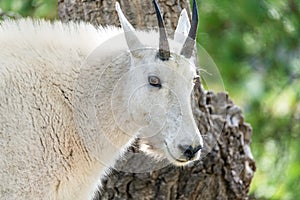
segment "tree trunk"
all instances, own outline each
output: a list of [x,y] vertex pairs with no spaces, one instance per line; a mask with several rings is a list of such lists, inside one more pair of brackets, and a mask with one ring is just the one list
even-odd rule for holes
[[[59,16],[62,21],[77,21],[81,20],[90,22],[96,25],[114,25],[118,26],[120,25],[117,14],[115,10],[115,6],[116,0],[58,0],[58,10]],[[154,10],[152,0],[118,0],[123,11],[125,15],[130,21],[133,26],[142,29],[149,27],[157,27],[157,22],[156,17],[153,17],[155,13]],[[164,19],[166,26],[175,30],[178,19],[182,8],[186,8],[189,12],[189,5],[187,0],[168,0],[164,2],[162,0],[158,0]]]
[[[205,146],[202,159],[196,162],[192,166],[181,168],[168,165],[162,168],[159,166],[165,166],[163,162],[156,162],[145,156],[135,157],[136,149],[131,149],[132,154],[128,154],[125,159],[118,161],[117,167],[118,171],[114,169],[104,182],[101,194],[99,193],[95,199],[221,199],[248,199],[249,186],[255,170],[255,163],[252,157],[250,147],[250,143],[252,131],[250,125],[245,123],[241,110],[229,99],[227,94],[223,93],[215,93],[203,90],[201,82],[195,85],[194,92],[194,100],[193,107],[195,118],[198,124],[200,132],[203,134]],[[102,24],[103,25],[107,24],[119,26],[119,22],[115,9],[115,0],[58,0],[59,17],[63,21],[76,21],[81,20],[88,21],[96,25]],[[157,22],[152,3],[152,1],[138,0],[119,0],[122,10],[131,23],[137,28],[142,29],[148,27],[157,27]],[[174,30],[179,16],[182,9],[186,7],[189,13],[188,0],[160,0],[158,2],[164,15],[164,19],[167,27]],[[157,170],[151,172],[137,173],[130,173],[131,170],[141,167],[144,169],[148,166],[157,166]]]

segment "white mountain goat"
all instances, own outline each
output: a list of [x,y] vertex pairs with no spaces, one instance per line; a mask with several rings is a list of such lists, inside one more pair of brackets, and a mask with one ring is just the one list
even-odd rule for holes
[[[59,22],[36,21],[28,19],[13,21],[9,20],[0,22],[0,199],[48,199],[55,200],[92,199],[100,184],[99,180],[102,178],[137,137],[141,138],[142,149],[155,157],[166,158],[175,165],[184,165],[199,158],[203,142],[193,117],[190,97],[197,71],[192,62],[198,18],[196,5],[194,0],[192,26],[190,24],[185,10],[182,12],[175,35],[174,40],[168,40],[159,8],[154,0],[159,27],[159,33],[149,32],[135,32],[132,26],[126,19],[117,2],[116,7],[122,27],[122,29],[114,27],[100,27],[96,29],[91,25],[83,23],[73,23],[63,24]],[[152,48],[142,41],[159,36],[159,48]],[[123,33],[123,40],[112,46],[105,44],[111,38]],[[179,41],[181,46],[179,53],[174,47]],[[181,37],[189,32],[189,37]],[[102,46],[112,47],[107,49]]]

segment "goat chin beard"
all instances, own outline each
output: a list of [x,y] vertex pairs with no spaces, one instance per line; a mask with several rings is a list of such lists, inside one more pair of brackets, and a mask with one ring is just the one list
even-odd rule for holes
[[176,166],[185,166],[190,164],[195,160],[180,160],[175,158],[171,153],[167,147],[168,146],[164,146],[164,148],[158,149],[152,148],[154,147],[144,142],[139,141],[139,149],[142,151],[147,155],[153,158],[158,161],[162,161],[162,160],[166,159],[171,163]]

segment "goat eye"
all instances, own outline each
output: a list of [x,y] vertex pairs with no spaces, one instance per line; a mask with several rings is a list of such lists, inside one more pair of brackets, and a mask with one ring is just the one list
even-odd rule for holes
[[149,84],[152,86],[156,87],[161,88],[161,83],[159,78],[155,76],[149,76],[148,79]]

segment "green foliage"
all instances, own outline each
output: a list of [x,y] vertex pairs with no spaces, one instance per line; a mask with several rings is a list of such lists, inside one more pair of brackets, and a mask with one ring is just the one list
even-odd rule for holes
[[297,199],[300,195],[300,101],[300,12],[300,2],[295,0],[284,1],[278,0],[253,0],[249,1],[239,0],[235,1],[223,0],[199,1],[200,25],[198,35],[198,40],[209,53],[219,67],[226,89],[237,104],[242,106],[246,116],[246,121],[250,122],[253,127],[252,149],[257,165],[257,170],[251,188],[251,197],[259,199]]
[[[300,195],[300,92],[300,1],[294,0],[283,1],[279,0],[238,0],[234,1],[226,0],[198,1],[200,25],[198,33],[198,42],[204,47],[214,60],[219,68],[227,91],[237,104],[242,107],[246,116],[246,120],[253,126],[252,149],[257,165],[257,170],[251,188],[251,197],[259,199],[297,199]],[[57,0],[0,0],[0,18],[4,16],[15,17],[22,16],[43,17],[54,19],[57,15]]]
[[0,0],[0,19],[2,19],[6,17],[10,17],[17,18],[21,16],[26,17],[28,16],[37,18],[41,18],[54,19],[57,15],[57,1],[55,0]]

